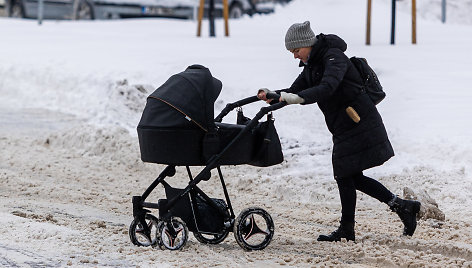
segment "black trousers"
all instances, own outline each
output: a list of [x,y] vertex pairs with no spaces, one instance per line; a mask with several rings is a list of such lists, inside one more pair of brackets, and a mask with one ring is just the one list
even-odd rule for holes
[[379,182],[374,179],[364,176],[362,172],[360,172],[355,174],[348,176],[336,179],[340,196],[342,207],[342,215],[341,222],[354,222],[355,215],[356,201],[356,189],[384,203],[388,203],[394,196],[388,189]]

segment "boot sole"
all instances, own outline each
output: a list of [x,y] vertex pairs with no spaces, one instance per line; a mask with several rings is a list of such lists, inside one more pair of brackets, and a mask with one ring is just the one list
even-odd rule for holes
[[337,239],[333,239],[328,236],[324,235],[320,235],[317,239],[317,241],[322,242],[339,242],[343,239],[346,239],[346,241],[351,241],[355,242],[355,238],[351,239],[352,238],[345,238],[345,237]]

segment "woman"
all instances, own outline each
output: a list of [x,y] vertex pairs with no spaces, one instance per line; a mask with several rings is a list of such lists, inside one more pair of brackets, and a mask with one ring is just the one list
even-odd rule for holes
[[289,104],[308,104],[317,103],[324,115],[327,126],[333,137],[332,161],[334,176],[338,186],[342,207],[342,215],[339,228],[328,235],[320,235],[317,241],[339,241],[343,239],[355,241],[354,221],[355,217],[356,195],[356,189],[389,205],[391,209],[397,213],[404,225],[403,235],[412,236],[416,228],[416,217],[420,207],[420,202],[400,199],[379,182],[363,175],[363,171],[369,168],[381,165],[393,156],[394,152],[389,140],[381,117],[374,104],[366,93],[362,93],[357,85],[363,84],[358,72],[344,52],[347,48],[346,43],[336,35],[328,35],[320,34],[315,36],[308,21],[294,24],[288,30],[285,37],[285,46],[300,62],[299,66],[304,68],[290,88],[276,91],[281,96],[279,100],[267,99],[268,89],[259,89],[258,97],[271,103],[278,101],[285,101]]

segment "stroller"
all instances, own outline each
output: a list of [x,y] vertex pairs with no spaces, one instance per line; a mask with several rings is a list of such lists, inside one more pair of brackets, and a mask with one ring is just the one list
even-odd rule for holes
[[[214,118],[214,103],[221,92],[222,84],[218,79],[214,78],[206,67],[199,65],[192,65],[182,72],[172,76],[149,96],[137,130],[142,161],[168,165],[141,196],[133,196],[133,220],[129,228],[130,241],[137,246],[157,246],[162,249],[177,250],[182,248],[188,240],[189,232],[193,232],[194,237],[201,243],[218,244],[228,236],[229,232],[233,232],[237,242],[244,250],[261,250],[268,246],[274,234],[274,224],[272,218],[264,209],[256,207],[247,208],[235,217],[220,166],[249,164],[254,166],[265,167],[281,163],[283,158],[280,142],[271,112],[286,105],[285,101],[261,109],[253,119],[243,116],[241,106],[258,101],[256,96],[251,97],[227,104],[218,116]],[[213,169],[217,170],[224,194],[225,200],[209,197],[197,185],[203,180],[209,180]],[[190,181],[184,189],[173,188],[165,179],[176,174],[176,166],[185,166]],[[154,204],[145,200],[159,184],[163,185],[166,197]],[[238,107],[237,124],[221,123],[223,117]],[[194,178],[189,166],[205,166]],[[158,219],[152,215],[150,209],[159,209]],[[266,115],[268,120],[262,122],[258,121]]]

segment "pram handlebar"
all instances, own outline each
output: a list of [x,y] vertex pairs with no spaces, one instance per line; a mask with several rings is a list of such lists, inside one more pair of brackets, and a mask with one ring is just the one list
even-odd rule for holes
[[[214,121],[217,122],[221,122],[224,117],[235,108],[243,106],[261,100],[256,96],[253,96],[237,101],[233,103],[228,103],[226,106],[215,119]],[[263,115],[275,110],[279,109],[283,107],[288,103],[284,101],[273,105],[266,107],[261,108],[261,112],[264,111],[262,115],[255,121],[257,121],[262,118]],[[267,97],[269,98],[269,97],[277,100],[278,101],[280,97],[281,96],[276,93],[268,93]]]
[[267,93],[266,94],[266,98],[269,99],[273,99],[277,101],[278,102],[281,96],[281,95],[278,94],[274,92],[269,92]]
[[258,96],[252,96],[235,102],[233,103],[228,103],[226,106],[215,119],[215,122],[221,122],[224,116],[225,116],[234,109],[238,107],[244,106],[244,105],[258,101],[260,100],[256,97]]

